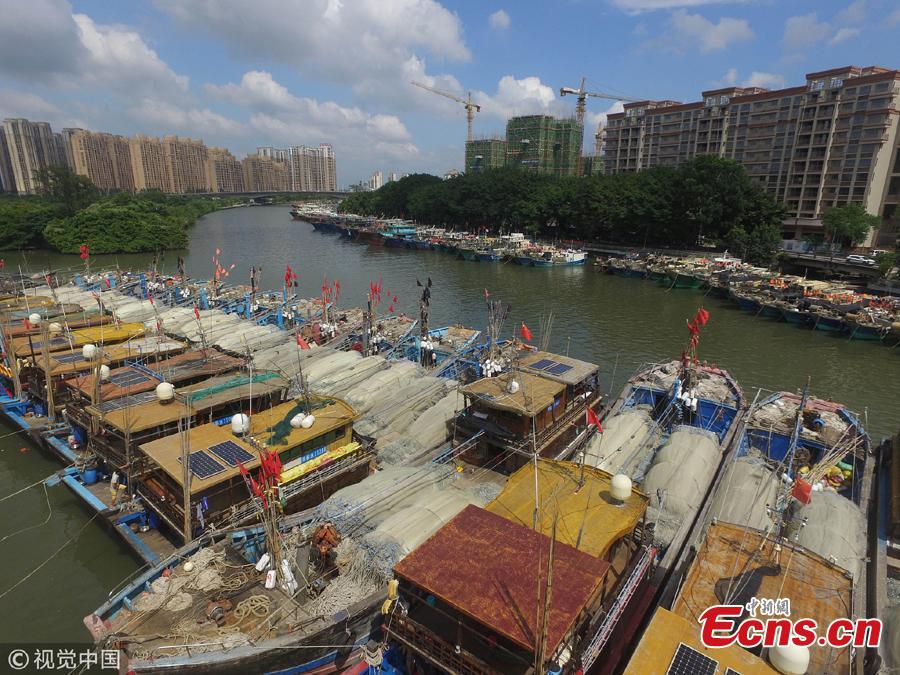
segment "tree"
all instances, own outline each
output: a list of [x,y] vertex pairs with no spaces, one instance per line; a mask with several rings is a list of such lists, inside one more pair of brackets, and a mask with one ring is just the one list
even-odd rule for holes
[[67,167],[63,166],[49,166],[34,172],[34,179],[38,189],[38,193],[49,201],[60,205],[62,216],[71,216],[95,202],[99,199],[99,192],[94,184],[87,177],[76,174]]
[[39,198],[31,197],[5,197],[0,199],[0,249],[9,250],[40,246],[42,243],[41,234],[46,224],[59,215],[59,208]]
[[884,252],[878,254],[875,259],[880,273],[882,277],[889,278],[892,271],[898,260],[898,254],[895,252]]
[[830,208],[825,212],[822,221],[824,230],[833,247],[836,241],[848,242],[852,245],[865,239],[870,229],[877,227],[880,221],[878,217],[867,213],[862,205],[855,203],[850,203]]

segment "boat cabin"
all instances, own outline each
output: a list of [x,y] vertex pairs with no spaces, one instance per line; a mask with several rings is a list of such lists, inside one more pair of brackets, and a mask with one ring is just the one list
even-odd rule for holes
[[477,443],[463,455],[464,460],[480,465],[490,463],[502,471],[513,472],[534,455],[562,459],[568,455],[568,447],[584,427],[586,406],[596,409],[600,401],[597,365],[544,352],[539,352],[522,359],[519,369],[494,377],[482,378],[461,388],[467,405],[456,418],[455,440],[458,444],[465,443],[481,431]]
[[[200,533],[211,524],[239,523],[253,520],[256,512],[251,500],[251,494],[240,471],[239,462],[255,476],[261,451],[277,450],[283,466],[281,478],[285,508],[290,512],[316,505],[342,486],[358,481],[368,473],[371,454],[369,449],[353,439],[352,426],[357,414],[349,405],[338,399],[314,397],[310,401],[294,400],[252,414],[250,431],[242,436],[234,435],[230,424],[208,423],[140,445],[138,450],[144,455],[141,473],[135,473],[138,495],[178,537],[183,537],[185,503],[190,505],[192,536]],[[315,420],[310,428],[291,426],[291,420],[301,414],[314,416]],[[186,452],[185,443],[190,450],[189,471],[183,470],[182,461]]]
[[[282,401],[290,383],[274,371],[258,371],[253,374],[252,381],[247,373],[234,373],[219,376],[177,389],[175,399],[161,402],[154,390],[141,392],[86,407],[78,419],[99,431],[92,435],[92,450],[112,469],[123,471],[130,476],[132,462],[144,456],[136,448],[154,439],[177,433],[179,420],[188,419],[193,427],[212,422],[222,425],[229,422],[233,414],[268,408]],[[139,463],[136,470],[142,470]]]
[[[585,658],[611,662],[620,657],[620,645],[630,637],[621,627],[634,609],[623,594],[630,582],[643,583],[648,566],[640,543],[647,498],[634,489],[623,502],[612,497],[610,474],[571,462],[539,460],[537,470],[530,463],[512,475],[500,494],[483,509],[471,505],[393,568],[400,581],[400,600],[409,608],[398,624],[398,612],[386,627],[389,634],[415,658],[451,672],[492,673],[529,673],[540,660],[545,667],[536,672],[576,672]],[[549,612],[545,612],[551,538],[555,538]],[[592,653],[587,647],[599,633],[607,637],[609,648]],[[539,486],[537,521],[535,513],[535,485]]]

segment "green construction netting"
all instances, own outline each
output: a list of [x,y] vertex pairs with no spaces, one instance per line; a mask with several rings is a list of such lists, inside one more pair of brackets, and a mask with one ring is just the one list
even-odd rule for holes
[[[187,402],[191,404],[205,398],[233,388],[249,384],[251,383],[251,377],[247,376],[236,376],[217,385],[193,391],[185,395]],[[261,383],[279,377],[278,373],[272,372],[263,372],[252,376],[252,383]]]

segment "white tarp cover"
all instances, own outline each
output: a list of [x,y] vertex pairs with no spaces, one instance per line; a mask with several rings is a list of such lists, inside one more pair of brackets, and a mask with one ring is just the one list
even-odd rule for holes
[[767,512],[767,505],[775,507],[780,481],[762,458],[742,456],[729,463],[717,487],[709,514],[719,520],[760,530],[766,530],[773,523]]
[[[858,578],[861,566],[866,556],[866,535],[867,529],[864,515],[851,500],[833,491],[813,492],[810,504],[804,506],[795,500],[792,505],[789,522],[787,526],[787,536],[793,540],[799,528],[799,536],[797,543],[831,561],[852,574],[854,579]],[[806,526],[802,526],[803,518],[807,518]]]
[[633,477],[637,469],[652,453],[660,442],[660,432],[658,427],[646,411],[640,410],[626,410],[603,422],[603,433],[592,436],[586,448],[585,463],[615,474],[624,473]]

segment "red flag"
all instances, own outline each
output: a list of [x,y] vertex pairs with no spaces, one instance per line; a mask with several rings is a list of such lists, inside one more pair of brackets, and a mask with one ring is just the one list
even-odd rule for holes
[[297,345],[302,349],[309,349],[310,347],[309,345],[299,333],[296,336]]
[[391,305],[389,307],[389,312],[393,313],[394,311],[394,307],[395,306]]
[[195,304],[194,307],[193,306],[195,316],[198,321],[200,320],[200,313],[198,308]]
[[24,320],[23,318],[23,322],[25,329],[30,330],[31,328],[31,326],[29,321],[26,317]]
[[285,271],[284,280],[286,286],[290,286],[293,278],[294,277],[293,272],[290,265],[286,265]]
[[710,316],[708,311],[701,307],[698,310],[695,320],[700,326],[705,326],[708,321]]
[[533,340],[533,335],[532,333],[524,322],[522,322],[520,328],[520,334],[523,340],[529,341]]
[[105,279],[105,283],[107,287],[107,288],[111,288],[111,282],[109,278],[108,277]]
[[244,466],[240,460],[237,461],[237,462],[239,470],[242,475],[247,476],[249,475],[249,471]]
[[395,303],[398,301],[398,296],[394,295],[392,300],[394,304]]
[[602,433],[603,430],[601,425],[600,420],[596,413],[588,406],[586,409],[586,421],[588,425],[593,425],[597,427],[599,433]]
[[795,483],[792,489],[792,496],[805,505],[811,502],[812,485],[802,478],[798,478]]

